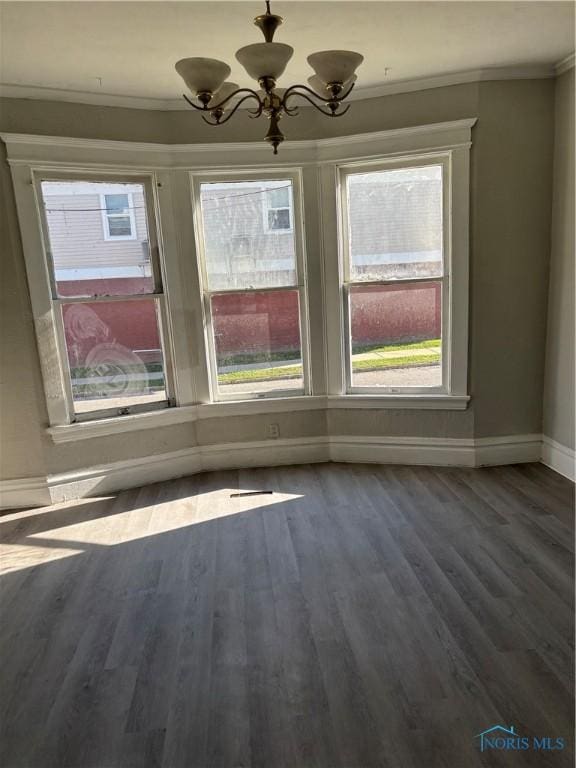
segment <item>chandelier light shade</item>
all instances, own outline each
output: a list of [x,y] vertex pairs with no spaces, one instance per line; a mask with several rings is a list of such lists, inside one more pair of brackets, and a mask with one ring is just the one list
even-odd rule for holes
[[175,68],[193,94],[209,93],[211,94],[217,92],[230,74],[231,70],[227,64],[214,59],[198,57],[194,57],[180,60],[176,63]]
[[[308,78],[308,83],[311,89],[318,94],[324,94],[329,93],[329,86],[321,80],[318,75],[313,75]],[[358,76],[354,75],[350,79],[346,81],[343,85],[344,89],[348,89],[356,80]]]
[[354,52],[340,50],[317,52],[307,57],[308,62],[322,83],[326,85],[334,83],[344,83],[352,78],[357,68],[363,61],[363,56]]
[[256,17],[253,22],[263,33],[265,42],[246,45],[236,52],[236,58],[251,78],[258,82],[260,89],[240,88],[234,83],[226,81],[232,70],[223,62],[210,58],[196,57],[182,59],[174,66],[199,104],[184,94],[184,98],[191,107],[204,113],[202,117],[209,125],[221,125],[227,122],[244,102],[250,100],[255,102],[254,109],[247,110],[254,119],[264,114],[269,120],[269,128],[264,140],[271,144],[275,155],[284,136],[278,125],[281,117],[298,115],[298,105],[292,103],[295,98],[302,99],[328,117],[337,117],[346,113],[350,106],[341,107],[354,86],[356,79],[355,71],[364,59],[362,55],[352,51],[332,50],[313,53],[306,59],[316,74],[308,78],[309,86],[297,84],[277,89],[276,82],[283,74],[294,52],[291,46],[273,41],[275,30],[284,22],[281,16],[271,13],[269,0],[267,0],[265,13]]
[[236,51],[236,58],[246,71],[250,77],[258,81],[263,77],[277,79],[283,74],[286,67],[294,52],[292,47],[283,43],[266,42],[248,45]]

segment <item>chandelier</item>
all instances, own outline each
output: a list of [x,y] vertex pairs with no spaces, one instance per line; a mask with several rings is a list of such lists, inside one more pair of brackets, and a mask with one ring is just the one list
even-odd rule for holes
[[294,52],[292,47],[283,43],[273,42],[275,31],[283,21],[282,17],[271,13],[269,0],[266,1],[266,13],[256,17],[253,22],[263,33],[266,42],[248,45],[236,51],[236,58],[250,76],[258,82],[261,90],[257,91],[250,88],[239,88],[237,84],[226,80],[232,71],[226,63],[211,58],[195,57],[182,59],[176,63],[175,68],[199,103],[195,103],[186,94],[182,95],[191,107],[209,115],[202,114],[204,121],[211,125],[221,125],[228,122],[242,104],[249,99],[256,102],[255,108],[247,110],[253,119],[265,114],[269,121],[269,129],[264,139],[272,145],[274,154],[278,152],[278,145],[285,139],[278,122],[284,115],[293,116],[298,115],[298,107],[292,103],[295,98],[303,99],[329,118],[343,116],[351,105],[342,106],[343,102],[350,93],[356,80],[355,70],[363,62],[363,56],[356,52],[340,50],[323,51],[311,54],[306,59],[316,74],[308,78],[309,86],[297,84],[284,89],[276,87],[276,83],[284,71]]

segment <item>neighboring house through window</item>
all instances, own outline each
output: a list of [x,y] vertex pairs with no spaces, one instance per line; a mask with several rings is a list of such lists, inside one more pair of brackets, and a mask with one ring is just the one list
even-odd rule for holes
[[267,190],[264,196],[265,208],[265,227],[270,232],[292,231],[292,217],[290,185],[279,183],[277,187]]
[[120,194],[104,194],[100,196],[102,208],[104,232],[105,239],[109,241],[114,240],[131,240],[136,239],[136,227],[134,215],[134,208],[132,194],[122,193]]

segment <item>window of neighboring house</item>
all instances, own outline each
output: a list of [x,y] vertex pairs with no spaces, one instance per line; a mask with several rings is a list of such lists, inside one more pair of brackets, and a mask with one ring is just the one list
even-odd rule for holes
[[450,302],[447,197],[449,164],[445,159],[346,168],[341,171],[344,269],[344,304],[347,380],[347,392],[434,393],[449,392],[448,363],[450,344],[449,310]]
[[[58,352],[63,368],[66,408],[69,422],[165,407],[169,403],[171,387],[168,363],[165,352],[166,305],[160,274],[150,180],[105,182],[71,178],[43,178],[38,180],[39,198],[42,202],[43,225],[51,290],[52,315],[55,323]],[[101,201],[105,201],[106,226],[112,235],[103,240],[101,234]],[[135,237],[134,217],[137,213],[142,241],[127,235],[128,227]],[[115,238],[126,242],[111,243]]]
[[[273,211],[294,211],[293,199],[300,195],[299,174],[287,174],[277,178],[256,178],[226,181],[211,179],[199,174],[195,179],[196,223],[210,360],[210,379],[213,399],[248,399],[257,397],[301,394],[308,390],[306,300],[304,284],[302,237],[296,237],[293,229],[291,237],[279,236],[284,228],[269,229],[273,218],[262,221],[262,204],[269,205],[271,195],[281,188],[283,197],[272,197],[273,203],[284,206]],[[239,242],[248,258],[238,258]]]
[[137,236],[136,223],[134,213],[134,205],[131,193],[108,193],[100,196],[102,208],[102,217],[105,239],[111,241],[120,240],[134,240]]
[[290,186],[279,184],[275,187],[268,189],[263,196],[265,216],[265,226],[268,232],[290,232],[292,229],[292,218],[291,197]]

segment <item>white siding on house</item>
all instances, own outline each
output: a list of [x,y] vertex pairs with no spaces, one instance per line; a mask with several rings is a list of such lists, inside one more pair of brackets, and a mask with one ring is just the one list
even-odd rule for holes
[[356,280],[369,279],[397,279],[405,277],[421,277],[441,274],[443,242],[442,183],[442,166],[385,170],[348,175],[347,191],[351,268],[352,278]]
[[[88,279],[106,277],[132,277],[149,273],[148,239],[144,192],[141,184],[106,184],[87,182],[68,182],[44,181],[42,187],[52,258],[54,263],[56,280]],[[104,194],[128,194],[131,202],[136,230],[134,239],[111,240],[106,238],[106,212],[102,210],[102,199]]]
[[293,229],[279,230],[270,230],[268,226],[268,211],[275,207],[274,189],[289,189],[289,204],[292,209],[292,192],[290,180],[263,181],[207,183],[201,184],[201,194],[204,234],[204,248],[209,287],[213,290],[236,288],[263,287],[293,285],[296,281],[296,262]]

